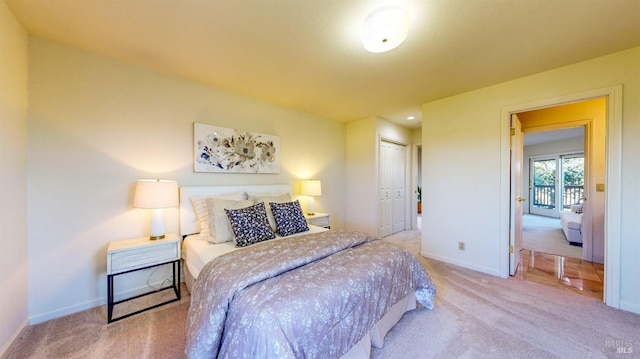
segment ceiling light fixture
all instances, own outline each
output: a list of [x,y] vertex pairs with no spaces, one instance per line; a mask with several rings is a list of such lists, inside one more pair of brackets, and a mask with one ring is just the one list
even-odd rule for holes
[[415,119],[415,116],[408,116],[406,119],[409,121],[411,121]]
[[362,39],[364,48],[368,51],[374,53],[379,53],[391,50],[403,43],[407,36],[408,32],[408,14],[402,7],[395,5],[389,5],[376,10],[367,17],[364,23]]

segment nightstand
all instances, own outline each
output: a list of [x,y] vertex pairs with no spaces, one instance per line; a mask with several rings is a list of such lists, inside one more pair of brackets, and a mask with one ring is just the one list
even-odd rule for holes
[[305,219],[306,217],[308,225],[313,225],[330,229],[330,221],[329,214],[317,212],[315,212],[315,213],[311,215],[305,213]]
[[[165,238],[160,240],[151,240],[147,237],[130,239],[110,242],[107,251],[108,319],[108,323],[122,319],[159,306],[180,300],[180,238],[175,234],[167,234]],[[116,276],[165,264],[172,264],[173,274],[173,281],[172,286],[153,291],[118,301],[114,301],[114,280]],[[118,304],[169,289],[173,289],[176,294],[176,298],[113,319],[113,307]]]

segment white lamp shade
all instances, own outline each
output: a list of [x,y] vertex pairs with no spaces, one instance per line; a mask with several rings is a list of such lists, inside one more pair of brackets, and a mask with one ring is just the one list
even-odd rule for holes
[[166,180],[139,180],[136,185],[133,206],[137,208],[155,209],[162,208],[175,207],[179,205],[178,196],[178,187],[176,181]]
[[301,195],[310,196],[320,196],[322,195],[321,186],[321,181],[319,180],[305,180],[301,182]]
[[404,9],[396,5],[390,5],[379,9],[370,14],[367,18],[364,23],[362,38],[363,45],[366,50],[373,53],[379,53],[388,51],[394,49],[405,41],[408,33],[408,14]]

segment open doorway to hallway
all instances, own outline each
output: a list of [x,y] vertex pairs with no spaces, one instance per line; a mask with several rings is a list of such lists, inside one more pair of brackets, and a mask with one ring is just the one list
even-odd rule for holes
[[[606,98],[585,101],[518,113],[524,135],[523,148],[523,193],[528,201],[524,207],[520,277],[540,283],[571,290],[603,300],[604,274],[604,196],[591,188],[604,188],[606,135]],[[584,215],[586,206],[588,215]]]
[[523,188],[528,190],[523,194],[527,200],[523,208],[523,248],[535,251],[581,259],[583,258],[582,238],[582,220],[585,176],[584,149],[585,145],[584,126],[548,131],[529,132],[524,134],[523,147]]
[[[501,212],[500,258],[500,276],[514,275],[511,271],[513,265],[517,264],[515,254],[520,252],[513,250],[518,242],[517,227],[522,225],[522,216],[514,216],[522,199],[513,194],[512,142],[515,133],[522,135],[522,131],[518,132],[512,125],[514,117],[521,113],[597,99],[604,100],[606,109],[605,114],[598,117],[605,119],[598,122],[599,130],[605,133],[597,147],[605,149],[592,152],[606,154],[606,163],[598,170],[603,175],[599,178],[588,178],[586,184],[588,201],[583,216],[590,216],[602,221],[604,232],[602,237],[606,243],[604,258],[604,266],[606,274],[604,286],[604,302],[611,307],[620,308],[621,262],[621,207],[622,195],[621,191],[622,163],[621,149],[622,141],[622,84],[553,98],[544,99],[534,102],[503,108],[501,116],[502,133],[501,150],[501,190],[504,202]],[[594,200],[604,202],[603,213],[596,216],[589,210]],[[584,120],[574,121],[576,126],[592,122],[593,118],[583,115]],[[592,230],[587,228],[587,232]]]

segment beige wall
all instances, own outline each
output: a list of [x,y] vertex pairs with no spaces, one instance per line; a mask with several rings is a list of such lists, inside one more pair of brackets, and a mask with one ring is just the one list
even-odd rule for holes
[[346,180],[346,224],[348,229],[361,231],[376,236],[378,232],[377,221],[377,176],[376,149],[377,145],[376,130],[376,118],[371,118],[347,123],[346,138],[347,171]]
[[[370,118],[348,123],[346,135],[347,143],[347,173],[346,190],[347,195],[346,208],[348,229],[362,231],[374,236],[378,236],[379,222],[378,207],[378,161],[379,141],[383,139],[407,145],[412,143],[411,133],[409,129],[379,118]],[[411,186],[410,182],[411,166],[411,146],[407,146],[407,189]],[[411,225],[409,208],[411,200],[411,190],[407,194],[407,217],[406,222],[409,229]]]
[[[291,184],[296,196],[300,178],[322,179],[323,196],[316,198],[316,210],[330,214],[332,228],[344,228],[345,166],[345,125],[293,110],[262,102],[175,77],[146,70],[39,38],[31,38],[29,44],[29,99],[30,103],[29,132],[29,311],[34,323],[105,303],[106,297],[106,248],[109,241],[148,235],[149,211],[132,208],[133,187],[136,180],[142,178],[175,179],[182,185]],[[193,173],[193,122],[204,123],[281,136],[281,174],[227,174]],[[150,272],[142,272],[120,279],[119,290],[131,290],[144,285]],[[165,210],[168,232],[178,232],[178,210]],[[162,281],[162,273],[156,273],[150,281]]]
[[[503,132],[501,114],[505,108],[609,87],[619,84],[623,86],[621,147],[622,153],[620,239],[620,307],[640,314],[640,262],[636,257],[640,250],[640,193],[637,180],[640,176],[640,124],[640,48],[632,49],[436,101],[423,104],[423,199],[428,205],[423,207],[423,226],[422,251],[424,255],[493,274],[500,274],[508,257],[500,258],[500,242],[508,228],[503,228],[501,220],[506,205],[502,191],[502,136]],[[457,241],[467,241],[466,251],[458,251]]]
[[3,274],[0,278],[1,303],[0,312],[0,358],[8,347],[17,337],[28,321],[28,261],[27,238],[27,123],[28,108],[27,76],[27,34],[9,11],[4,2],[0,2],[0,196],[2,203],[0,207],[0,262],[3,268]]
[[415,129],[411,130],[411,139],[412,143],[416,144],[420,144],[422,140],[422,129],[420,128]]

